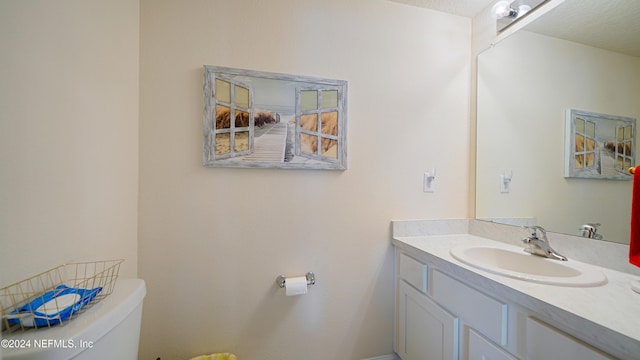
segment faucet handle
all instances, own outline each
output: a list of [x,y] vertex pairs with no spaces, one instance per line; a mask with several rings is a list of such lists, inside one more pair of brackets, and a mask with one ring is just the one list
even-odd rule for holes
[[[528,230],[533,238],[536,238],[544,241],[548,241],[547,238],[546,231],[543,227],[539,226],[524,226],[524,228]],[[541,237],[538,237],[538,233],[540,233]]]

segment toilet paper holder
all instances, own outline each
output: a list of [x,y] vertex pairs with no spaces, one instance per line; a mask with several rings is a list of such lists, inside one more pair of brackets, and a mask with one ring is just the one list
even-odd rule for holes
[[[308,286],[316,284],[315,283],[315,274],[311,271],[306,273],[305,277],[306,277],[307,284]],[[285,288],[286,286],[286,277],[283,275],[279,275],[276,279],[276,284],[281,288]]]

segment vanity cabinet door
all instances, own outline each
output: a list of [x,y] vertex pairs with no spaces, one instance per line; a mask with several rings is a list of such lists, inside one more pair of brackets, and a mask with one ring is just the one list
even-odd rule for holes
[[435,269],[432,273],[432,280],[431,289],[433,298],[436,302],[457,315],[465,322],[484,336],[497,344],[503,346],[507,345],[508,319],[508,305],[472,288],[461,282]]
[[478,334],[474,330],[470,329],[468,339],[469,343],[468,350],[468,360],[517,360],[516,358],[507,353],[503,350]]
[[526,358],[529,360],[546,360],[560,357],[567,360],[614,360],[614,358],[603,353],[559,330],[529,316],[526,321]]
[[396,351],[403,360],[449,360],[458,358],[458,332],[459,320],[421,293],[403,281],[398,279],[398,305],[396,321],[398,338],[397,337]]

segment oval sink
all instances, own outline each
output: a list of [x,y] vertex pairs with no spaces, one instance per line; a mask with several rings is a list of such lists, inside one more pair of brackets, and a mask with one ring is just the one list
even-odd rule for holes
[[485,246],[472,247],[468,246],[460,246],[450,249],[451,255],[456,259],[471,266],[493,273],[531,282],[563,286],[585,287],[598,286],[607,283],[607,277],[600,271],[585,264],[570,260],[566,262],[550,259],[530,254],[519,248],[509,249],[497,247]]

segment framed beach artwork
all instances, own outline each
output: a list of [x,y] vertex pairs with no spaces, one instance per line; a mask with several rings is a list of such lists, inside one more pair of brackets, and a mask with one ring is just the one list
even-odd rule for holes
[[204,66],[204,143],[203,164],[208,167],[282,168],[295,169],[322,169],[343,170],[347,169],[347,138],[346,134],[347,118],[347,81],[211,66]]
[[567,111],[566,119],[565,160],[565,177],[600,179],[630,180],[632,176],[628,173],[628,168],[635,165],[635,126],[636,122],[635,118],[595,113],[572,109]]

